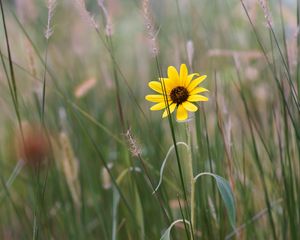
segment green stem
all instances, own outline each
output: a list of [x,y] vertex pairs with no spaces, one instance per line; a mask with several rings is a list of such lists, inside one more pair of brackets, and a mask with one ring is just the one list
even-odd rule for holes
[[191,220],[191,227],[192,237],[194,233],[195,215],[195,183],[193,171],[192,153],[191,150],[191,138],[190,129],[188,124],[187,122],[186,126],[187,142],[188,147],[189,145],[188,152],[188,168],[190,180],[190,186],[191,190],[190,195],[190,202]]

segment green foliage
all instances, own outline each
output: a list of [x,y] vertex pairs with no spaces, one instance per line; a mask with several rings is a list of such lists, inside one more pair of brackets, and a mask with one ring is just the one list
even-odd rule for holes
[[[209,0],[123,1],[70,0],[58,1],[51,15],[46,7],[51,1],[17,0],[0,0],[0,190],[0,239],[111,239],[116,240],[147,239],[298,239],[300,222],[300,106],[300,65],[299,56],[300,38],[299,31],[300,1],[267,1]],[[162,112],[152,112],[144,96],[151,93],[147,83],[167,75],[167,67],[173,65],[178,69],[181,63],[187,64],[189,71],[207,75],[203,86],[210,91],[204,94],[210,101],[198,105],[199,110],[191,115],[187,123],[176,122],[174,117],[161,119]],[[21,159],[22,143],[26,122],[35,128],[41,127],[45,130],[50,147],[45,160],[34,166],[27,164],[25,159]],[[196,174],[213,176],[199,180],[193,193],[190,178]],[[40,143],[32,137],[32,151],[43,156]],[[47,41],[44,33],[47,24],[52,34]],[[191,200],[194,193],[194,221],[191,215]],[[86,8],[79,3],[86,2]],[[191,131],[186,132],[185,124]]]
[[212,176],[215,180],[219,191],[221,195],[223,201],[227,210],[230,222],[231,225],[234,230],[236,226],[236,211],[234,199],[233,194],[228,181],[225,179],[215,174],[209,173],[201,173],[195,176],[195,182],[200,176],[207,175]]

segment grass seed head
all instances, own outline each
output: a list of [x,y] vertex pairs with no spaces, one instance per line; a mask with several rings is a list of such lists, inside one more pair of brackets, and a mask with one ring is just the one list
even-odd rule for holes
[[130,153],[131,151],[132,155],[136,157],[140,155],[141,154],[141,150],[138,145],[136,139],[134,138],[130,129],[128,129],[125,135],[128,142],[129,147],[130,149]]
[[46,161],[49,155],[50,151],[49,141],[46,136],[44,129],[40,126],[36,124],[30,124],[25,121],[22,125],[22,133],[17,135],[16,146],[19,157],[27,164],[31,166],[35,166],[40,165]]
[[73,150],[71,143],[68,136],[65,132],[61,132],[60,135],[60,143],[62,147],[62,152],[63,156],[62,165],[63,170],[69,189],[73,200],[76,206],[80,206],[81,204],[81,190],[79,180],[79,166],[78,161],[75,156]]

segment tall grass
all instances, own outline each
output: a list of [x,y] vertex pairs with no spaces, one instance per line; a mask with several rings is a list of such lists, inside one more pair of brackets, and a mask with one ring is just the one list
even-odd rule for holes
[[[161,1],[87,1],[77,0],[51,1],[20,0],[13,2],[0,0],[1,15],[0,28],[0,104],[2,112],[0,116],[0,239],[147,239],[227,239],[298,239],[300,220],[300,119],[299,8],[299,1],[257,1],[253,0],[201,1],[194,0],[186,1],[173,0]],[[177,122],[173,114],[163,120],[159,112],[151,112],[144,96],[149,93],[148,82],[166,76],[169,64],[178,67],[185,62],[190,71],[208,75],[205,86],[209,91],[209,102],[203,103],[187,123]],[[44,127],[50,147],[46,160],[32,167],[19,153],[24,145],[22,122]],[[236,208],[236,221],[233,227],[233,216],[226,201],[230,196],[220,190],[226,179],[231,188]],[[14,140],[21,135],[21,141]]]

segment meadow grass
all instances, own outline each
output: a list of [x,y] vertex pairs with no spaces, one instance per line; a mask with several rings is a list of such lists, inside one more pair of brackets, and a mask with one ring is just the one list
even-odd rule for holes
[[[138,1],[72,0],[57,1],[21,0],[10,1],[0,0],[1,15],[0,28],[0,122],[0,239],[243,239],[298,239],[300,220],[300,84],[299,33],[300,1],[228,0],[199,1],[195,0]],[[189,72],[208,76],[201,85],[210,90],[204,94],[210,101],[197,104],[199,109],[183,122],[178,121],[170,106],[166,108],[169,117],[161,118],[162,112],[149,110],[150,104],[144,97],[154,92],[148,87],[148,82],[167,77],[168,66],[174,66],[179,70],[182,63],[187,64]],[[167,86],[162,82],[161,88],[166,102]]]

